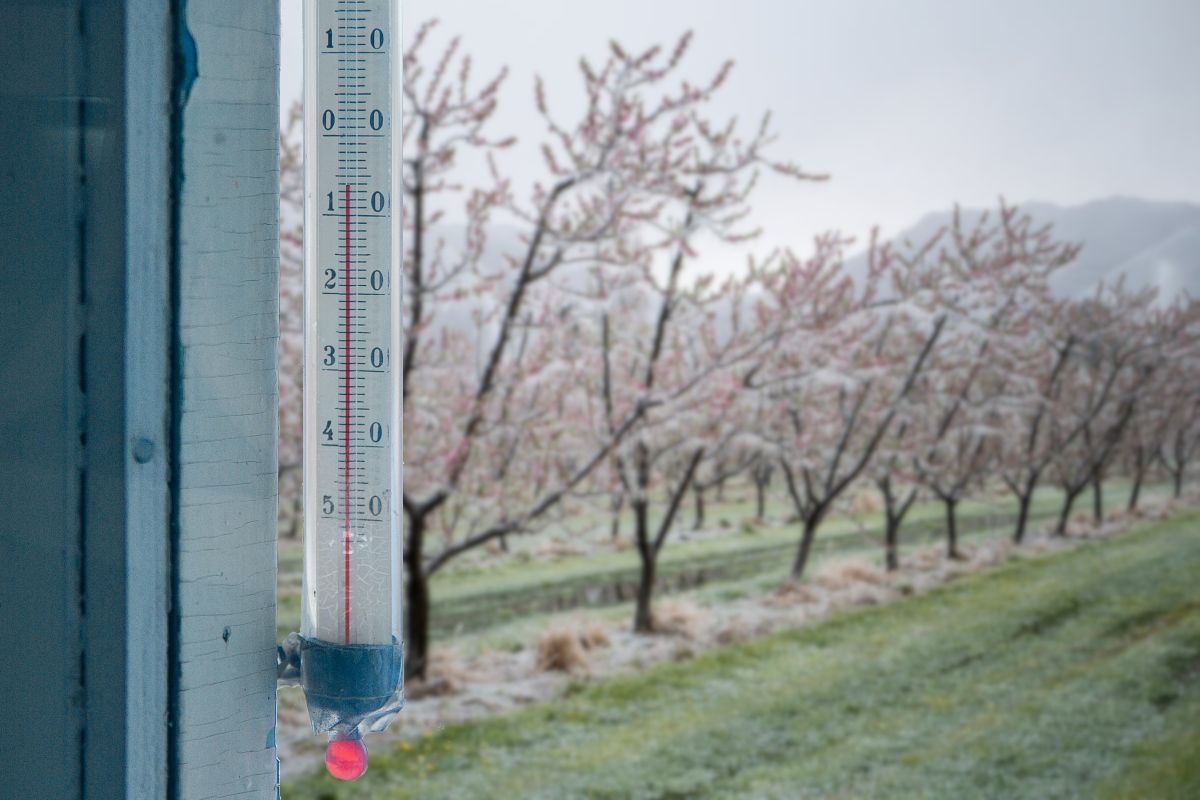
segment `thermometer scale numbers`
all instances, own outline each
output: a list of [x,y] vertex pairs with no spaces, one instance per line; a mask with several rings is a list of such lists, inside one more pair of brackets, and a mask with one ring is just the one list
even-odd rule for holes
[[306,101],[316,105],[306,116],[307,153],[306,322],[305,458],[306,519],[317,546],[309,549],[315,563],[306,566],[306,599],[322,637],[344,644],[388,641],[391,635],[389,615],[356,613],[356,605],[377,604],[374,599],[391,597],[390,551],[394,509],[393,415],[392,185],[391,10],[387,0],[317,0],[311,13],[317,40],[307,75]]

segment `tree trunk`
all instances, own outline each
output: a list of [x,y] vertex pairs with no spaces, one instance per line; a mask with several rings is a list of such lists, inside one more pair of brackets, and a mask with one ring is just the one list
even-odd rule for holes
[[1145,460],[1139,451],[1135,460],[1133,480],[1127,509],[1131,511],[1135,510],[1138,506],[1142,486],[1144,479],[1146,469]]
[[943,500],[945,509],[947,536],[947,558],[955,560],[961,560],[962,556],[958,548],[957,514],[956,510],[959,500],[956,498],[949,498]]
[[622,493],[617,495],[612,504],[612,512],[610,532],[610,538],[614,541],[619,538],[620,528],[620,516],[624,503],[624,494]]
[[885,513],[885,566],[888,571],[896,571],[899,566],[898,548],[899,530],[903,515],[903,511],[898,507],[896,498],[891,489],[891,483],[890,476],[886,476],[876,482],[883,500]]
[[283,537],[290,540],[294,540],[299,538],[300,524],[303,514],[301,504],[297,502],[292,504],[292,509],[290,517],[290,522],[286,529]]
[[704,490],[698,485],[694,485],[693,491],[694,495],[695,507],[694,530],[702,530],[705,523],[705,509]]
[[755,474],[754,479],[756,494],[756,517],[761,520],[765,518],[765,509],[767,480],[759,474]]
[[886,570],[890,572],[898,570],[899,566],[898,550],[900,521],[893,514],[888,514],[886,519],[885,540],[885,560]]
[[817,529],[823,515],[820,511],[807,517],[804,521],[803,533],[791,571],[790,576],[791,580],[800,580],[808,561]]
[[635,529],[640,565],[639,585],[637,591],[633,629],[635,633],[648,633],[653,630],[652,613],[652,605],[653,593],[656,576],[656,565],[657,553],[650,538],[647,504],[643,501],[636,501],[632,504],[635,516]]
[[652,610],[653,593],[656,577],[656,558],[651,549],[646,556],[642,557],[639,582],[636,598],[634,629],[634,633],[649,633],[653,631]]
[[1067,527],[1074,502],[1079,492],[1067,489],[1066,494],[1055,531],[1055,536],[1065,536]]
[[1103,483],[1100,475],[1093,476],[1092,484],[1093,500],[1093,514],[1096,525],[1102,524],[1104,517]]
[[1182,462],[1178,470],[1173,470],[1174,490],[1174,497],[1177,499],[1182,496],[1184,469]]
[[724,502],[725,496],[725,489],[727,478],[727,476],[723,476],[718,479],[716,486],[716,501],[719,503]]
[[1024,540],[1027,529],[1031,502],[1033,492],[1030,490],[1018,494],[1018,500],[1019,506],[1016,526],[1014,533],[1014,543],[1020,545]]
[[404,559],[405,570],[407,574],[405,611],[407,615],[407,624],[405,632],[405,678],[425,678],[428,660],[430,601],[427,577],[421,567],[425,518],[410,516],[408,520],[408,537],[409,547]]

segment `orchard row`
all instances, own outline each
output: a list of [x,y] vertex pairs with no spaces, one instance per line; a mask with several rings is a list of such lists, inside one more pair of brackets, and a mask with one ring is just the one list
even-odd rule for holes
[[[404,354],[406,634],[410,674],[423,675],[429,648],[430,578],[463,553],[542,528],[555,516],[598,507],[631,511],[642,570],[633,626],[648,632],[657,563],[684,498],[736,476],[783,485],[799,524],[791,578],[801,580],[822,524],[846,493],[870,487],[884,498],[888,566],[895,568],[904,517],[920,495],[945,504],[949,554],[957,555],[956,506],[982,487],[1006,486],[1020,511],[1013,538],[1024,539],[1033,492],[1050,484],[1065,492],[1061,532],[1079,495],[1117,472],[1131,476],[1137,493],[1150,470],[1168,470],[1179,490],[1200,444],[1200,303],[1112,285],[1075,300],[1053,296],[1048,279],[1073,261],[1083,243],[1058,241],[1053,231],[1004,203],[986,216],[960,214],[925,242],[871,241],[852,259],[853,241],[834,232],[817,238],[810,251],[770,250],[717,278],[705,271],[715,252],[759,251],[750,203],[762,174],[776,174],[798,186],[824,179],[773,157],[769,114],[750,130],[709,116],[730,72],[728,63],[706,81],[681,75],[689,35],[672,49],[630,53],[613,43],[602,62],[580,61],[580,95],[555,104],[538,80],[533,99],[544,126],[541,175],[512,177],[502,167],[516,140],[491,133],[506,73],[478,85],[457,40],[431,55],[432,25],[425,25],[407,46],[404,87]],[[300,415],[299,145],[285,134],[282,162],[284,228],[281,309],[281,484],[299,498]]]

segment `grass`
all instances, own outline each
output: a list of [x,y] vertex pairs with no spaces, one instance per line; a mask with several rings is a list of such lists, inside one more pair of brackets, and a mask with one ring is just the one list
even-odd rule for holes
[[[612,605],[632,597],[638,574],[637,554],[631,550],[620,552],[602,550],[588,554],[533,561],[493,556],[498,565],[485,568],[472,563],[446,570],[432,581],[432,627],[435,638],[494,626],[535,614],[582,607]],[[765,576],[777,582],[781,569],[789,563],[800,533],[795,525],[763,525],[748,535],[732,529],[726,536],[686,540],[675,534],[659,560],[660,594],[701,582],[727,582]],[[881,540],[881,514],[866,514],[856,520],[842,516],[834,517],[822,526],[814,554],[877,549]],[[279,640],[298,628],[301,551],[297,543],[281,541],[277,622]],[[999,506],[976,500],[965,501],[960,508],[960,529],[964,535],[1006,522],[1016,509],[1006,498]],[[942,536],[943,510],[939,503],[927,502],[916,505],[907,517],[902,539],[909,544]],[[1059,492],[1046,488],[1037,494],[1032,510],[1036,520],[1055,515],[1060,499]],[[708,519],[744,519],[751,512],[743,501],[709,505]],[[1110,502],[1116,501],[1120,487],[1115,484],[1109,490]],[[778,517],[787,512],[782,505],[769,509]]]
[[1048,558],[1026,559],[890,606],[847,613],[819,625],[708,653],[689,662],[663,665],[629,678],[576,686],[566,699],[501,717],[456,726],[372,757],[372,769],[356,784],[341,785],[316,774],[284,785],[285,798],[641,798],[987,798],[1200,797],[1200,538],[1200,514],[1190,513],[1125,536]]

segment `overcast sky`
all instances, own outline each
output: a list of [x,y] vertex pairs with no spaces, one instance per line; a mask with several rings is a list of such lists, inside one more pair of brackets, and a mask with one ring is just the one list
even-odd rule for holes
[[[794,185],[775,178],[762,186],[754,207],[765,232],[761,248],[785,243],[804,249],[813,232],[834,228],[861,235],[878,223],[885,234],[896,233],[929,211],[990,203],[1001,193],[1012,201],[1039,200],[1069,205],[1118,194],[1154,199],[1200,201],[1200,3],[1193,0],[1008,0],[1002,3],[967,0],[653,0],[403,0],[403,20],[409,32],[431,16],[441,19],[441,38],[460,34],[481,78],[506,64],[512,72],[493,131],[519,135],[524,147],[506,155],[508,170],[519,175],[540,175],[541,163],[533,147],[543,132],[532,111],[532,77],[542,73],[552,102],[578,98],[578,58],[585,54],[600,62],[611,37],[633,48],[672,41],[687,28],[697,35],[685,69],[697,81],[731,57],[737,65],[713,115],[737,114],[748,121],[770,108],[780,136],[775,153],[810,170],[832,173],[827,184]],[[300,0],[283,0],[283,98],[299,97],[301,81]]]

